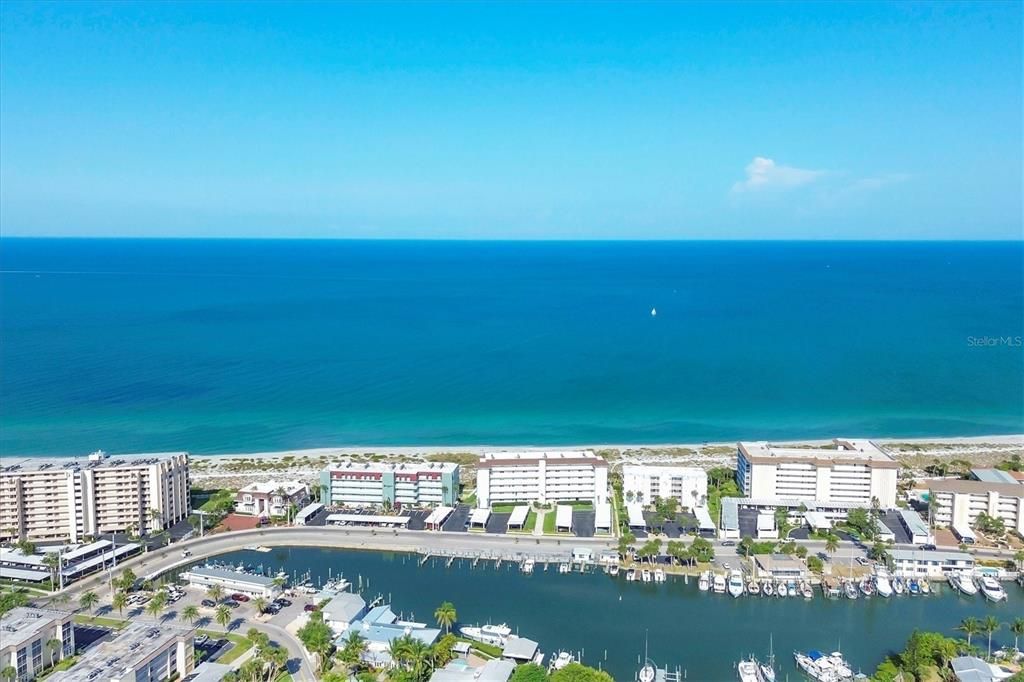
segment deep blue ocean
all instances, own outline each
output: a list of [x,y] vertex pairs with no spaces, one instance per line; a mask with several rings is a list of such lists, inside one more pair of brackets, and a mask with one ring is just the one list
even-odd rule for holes
[[808,437],[974,435],[1024,432],[1024,350],[1014,338],[1024,336],[1024,243],[632,242],[465,242],[2,239],[0,251],[0,454],[81,454],[99,448],[114,452],[172,450],[211,453],[354,445],[661,443]]

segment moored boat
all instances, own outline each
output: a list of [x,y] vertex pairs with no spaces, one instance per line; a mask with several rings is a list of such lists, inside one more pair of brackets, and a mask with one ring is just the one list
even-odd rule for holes
[[892,580],[892,586],[893,590],[896,595],[902,595],[906,592],[906,587],[904,581],[898,577],[894,577]]
[[634,568],[629,568],[626,575],[627,581],[637,581],[637,570]]
[[742,573],[738,570],[733,570],[730,575],[727,587],[729,594],[734,597],[739,597],[743,595],[744,591],[744,585],[742,577]]
[[908,578],[906,582],[907,592],[910,596],[916,596],[920,594],[920,585],[917,579]]
[[950,577],[955,589],[968,596],[973,596],[977,594],[978,589],[970,573],[966,571],[962,571]]
[[715,593],[722,594],[726,592],[726,579],[724,575],[719,574],[715,574],[713,578],[713,590]]
[[760,594],[761,590],[760,584],[756,580],[751,580],[747,586],[747,590],[749,594],[753,596],[757,596]]
[[1007,594],[999,582],[994,577],[988,576],[982,576],[979,581],[981,592],[987,600],[994,602],[1002,601],[1008,599]]
[[505,623],[495,625],[489,624],[481,626],[464,626],[459,629],[460,633],[470,639],[495,646],[504,647],[505,643],[512,632],[511,628]]
[[854,600],[858,598],[858,589],[856,583],[852,580],[848,580],[843,583],[843,589],[845,596],[849,599]]
[[774,595],[775,590],[772,581],[766,581],[763,586],[762,591],[764,596],[770,597]]
[[575,657],[570,653],[565,651],[561,651],[555,656],[551,658],[548,669],[549,673],[558,670],[560,670],[575,661]]
[[666,574],[664,569],[658,568],[654,570],[654,581],[660,583],[666,581]]
[[926,595],[931,594],[932,590],[931,587],[930,582],[927,578],[923,578],[918,581],[920,591],[922,595]]
[[642,581],[646,583],[647,582],[651,582],[653,578],[652,573],[649,569],[642,569]]
[[813,591],[810,583],[805,581],[801,583],[800,587],[800,591],[804,599],[809,600],[813,598]]
[[698,583],[698,587],[700,591],[709,591],[711,584],[710,571],[701,572]]
[[874,587],[878,595],[886,598],[891,597],[893,593],[892,583],[890,581],[888,572],[882,568],[878,568],[875,573],[874,580]]
[[737,672],[740,682],[762,682],[759,665],[755,659],[751,658],[740,661],[737,665]]
[[875,590],[872,582],[869,578],[865,578],[861,580],[859,587],[861,592],[865,597],[869,597],[873,595]]

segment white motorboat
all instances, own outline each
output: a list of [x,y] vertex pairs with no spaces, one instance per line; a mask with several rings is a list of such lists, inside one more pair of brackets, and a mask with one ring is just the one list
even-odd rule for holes
[[701,573],[699,579],[698,583],[698,587],[700,591],[708,591],[711,586],[710,572],[706,571]]
[[464,626],[459,629],[460,633],[470,639],[495,646],[504,647],[508,638],[512,632],[511,628],[505,623],[495,625],[489,624],[481,626]]
[[800,652],[795,652],[794,657],[798,666],[806,675],[819,682],[842,682],[852,678],[852,673],[839,652],[828,655],[816,650],[811,650],[805,654]]
[[896,595],[903,595],[906,591],[906,586],[904,582],[901,578],[897,576],[892,579],[892,586],[893,590]]
[[626,575],[627,581],[637,581],[637,570],[634,568],[629,568]]
[[559,574],[567,574],[571,572],[571,565],[568,563],[560,563],[559,566]]
[[535,561],[532,559],[527,559],[522,562],[521,568],[522,573],[532,573],[535,567]]
[[647,582],[651,582],[653,578],[651,571],[648,569],[642,569],[642,581],[646,583]]
[[980,590],[986,599],[993,602],[998,602],[1008,599],[1007,594],[999,582],[994,577],[988,576],[984,576],[980,578]]
[[733,570],[730,574],[727,588],[730,595],[734,597],[739,597],[743,595],[744,591],[744,586],[742,574],[739,570]]
[[576,660],[575,658],[570,652],[563,651],[552,657],[548,669],[549,673],[558,670],[560,670]]
[[737,671],[740,682],[762,682],[760,671],[757,661],[752,659],[740,661],[737,665]]
[[950,578],[954,588],[966,595],[973,596],[977,594],[978,589],[970,573],[966,571],[961,571]]
[[922,595],[926,595],[931,593],[930,580],[923,578],[918,581],[919,588]]
[[888,572],[882,568],[878,568],[875,573],[874,580],[875,589],[878,595],[886,598],[891,597],[893,593],[893,589]]
[[616,577],[619,575],[620,568],[618,564],[612,564],[610,568],[609,572],[611,576]]
[[791,597],[797,596],[798,592],[798,588],[796,582],[792,580],[787,583],[787,595]]
[[713,580],[713,591],[716,593],[721,594],[726,592],[726,580],[724,575],[719,574],[715,574]]
[[654,570],[654,582],[662,583],[666,581],[666,574],[664,570],[660,568]]

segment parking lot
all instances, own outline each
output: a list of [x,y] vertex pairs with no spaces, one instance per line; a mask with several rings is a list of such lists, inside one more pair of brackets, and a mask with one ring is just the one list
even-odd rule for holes
[[468,522],[471,511],[470,505],[458,505],[442,526],[442,530],[448,532],[466,532],[468,529]]
[[573,510],[572,527],[573,535],[580,537],[593,537],[595,533],[596,512],[592,510]]
[[75,643],[76,653],[81,653],[92,646],[109,638],[112,632],[110,628],[84,624],[74,623]]
[[671,521],[667,521],[661,516],[653,512],[646,512],[644,516],[652,532],[659,534],[664,534],[673,539],[688,535],[696,531],[698,527],[697,519],[691,514],[687,512],[681,512],[675,515],[675,519]]

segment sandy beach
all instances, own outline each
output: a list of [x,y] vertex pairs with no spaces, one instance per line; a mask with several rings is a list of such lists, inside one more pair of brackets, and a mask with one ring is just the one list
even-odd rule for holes
[[[672,444],[583,444],[559,447],[466,445],[438,446],[372,446],[323,448],[265,452],[192,456],[192,479],[201,487],[236,487],[248,482],[276,479],[296,479],[312,483],[329,463],[340,461],[393,462],[436,461],[456,461],[463,465],[463,481],[473,479],[473,464],[481,453],[497,451],[592,449],[614,463],[676,464],[709,468],[735,465],[736,442],[708,442]],[[977,466],[989,466],[1015,455],[1024,455],[1024,434],[970,437],[902,438],[872,439],[908,468],[916,469],[936,460],[966,460]],[[781,445],[819,445],[831,443],[830,439],[772,441]]]

